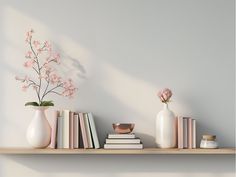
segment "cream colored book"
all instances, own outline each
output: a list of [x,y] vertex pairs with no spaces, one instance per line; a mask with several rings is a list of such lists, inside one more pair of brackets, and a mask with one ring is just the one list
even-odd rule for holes
[[63,139],[62,137],[63,141],[62,141],[63,143],[63,148],[69,148],[70,146],[70,123],[69,124],[70,120],[70,110],[63,110],[62,114],[63,118]]
[[139,138],[134,138],[136,139],[106,139],[106,144],[140,144],[141,142]]
[[88,114],[86,113],[84,113],[85,125],[86,132],[88,140],[88,148],[93,148],[92,136],[90,128]]
[[183,141],[184,137],[183,132],[183,117],[179,116],[178,116],[177,120],[177,124],[178,136],[177,134],[178,140],[178,148],[182,149],[183,147]]
[[109,134],[108,136],[109,140],[111,138],[115,139],[116,138],[120,139],[125,138],[123,139],[128,138],[135,138],[135,134],[133,133],[129,133],[131,134]]
[[104,147],[104,149],[143,149],[143,144],[105,144]]
[[96,128],[94,119],[92,113],[88,113],[88,118],[90,126],[90,128],[92,136],[93,144],[94,144],[94,148],[96,149],[100,148],[100,146],[99,142]]

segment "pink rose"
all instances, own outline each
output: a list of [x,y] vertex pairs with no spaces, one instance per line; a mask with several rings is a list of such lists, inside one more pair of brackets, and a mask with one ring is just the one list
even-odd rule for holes
[[170,89],[166,88],[158,92],[158,96],[163,103],[165,103],[169,102],[172,95],[172,91]]

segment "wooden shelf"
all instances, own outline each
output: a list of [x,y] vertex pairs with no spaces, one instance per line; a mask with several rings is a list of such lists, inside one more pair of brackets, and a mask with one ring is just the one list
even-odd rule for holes
[[163,155],[161,154],[168,155],[185,155],[183,154],[192,155],[199,155],[203,154],[208,155],[235,155],[236,153],[236,149],[234,148],[230,148],[210,149],[165,149],[151,148],[147,148],[140,150],[115,150],[95,149],[48,149],[50,148],[45,149],[41,149],[21,148],[0,148],[0,155],[32,155],[43,154],[47,155],[60,154],[70,154],[87,155],[91,154],[96,155],[146,155],[150,154],[151,155]]

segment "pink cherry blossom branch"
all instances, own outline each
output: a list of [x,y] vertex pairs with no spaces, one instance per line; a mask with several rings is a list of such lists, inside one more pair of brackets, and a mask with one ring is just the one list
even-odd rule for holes
[[[35,72],[37,75],[38,80],[37,82],[31,79],[27,76],[23,78],[16,77],[16,79],[24,84],[22,88],[25,92],[29,87],[33,87],[36,92],[38,99],[38,105],[41,105],[45,96],[51,93],[71,98],[72,96],[77,90],[74,86],[71,79],[65,80],[63,81],[61,77],[57,75],[56,71],[50,64],[56,62],[54,63],[60,64],[59,60],[61,56],[57,53],[52,53],[52,51],[51,44],[47,41],[46,40],[42,46],[41,42],[33,39],[32,35],[35,31],[31,30],[27,32],[26,41],[30,48],[30,50],[26,53],[25,58],[28,59],[23,65],[27,68],[32,68]],[[40,55],[42,51],[45,51],[48,55],[48,57],[41,61],[42,55]],[[60,88],[64,89],[60,93],[60,89],[59,91],[56,90]]]

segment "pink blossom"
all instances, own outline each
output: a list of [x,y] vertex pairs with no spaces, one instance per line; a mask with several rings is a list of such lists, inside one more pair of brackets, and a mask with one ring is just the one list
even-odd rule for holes
[[28,86],[27,85],[23,85],[22,87],[22,91],[26,92],[28,88]]
[[35,40],[33,42],[34,47],[37,48],[40,46],[40,42]]
[[51,75],[50,76],[50,82],[53,84],[59,83],[61,80],[61,76],[60,78],[57,74],[53,74]]
[[25,56],[27,58],[32,58],[32,52],[30,51],[28,51]]
[[34,32],[32,28],[31,30],[26,33],[26,37],[25,41],[29,43],[32,37],[32,33]]
[[44,44],[45,48],[47,51],[51,51],[52,50],[51,45],[48,41],[45,41]]
[[158,96],[163,103],[165,103],[169,102],[172,95],[172,91],[170,89],[166,88],[158,92]]
[[24,67],[29,68],[33,67],[33,66],[35,62],[34,60],[29,60],[24,63]]
[[53,60],[57,63],[61,62],[60,61],[60,54],[59,53],[55,53],[53,56],[54,59]]

